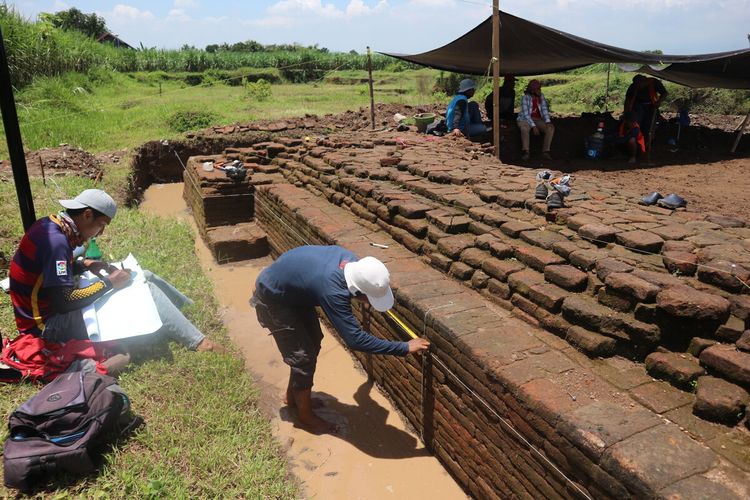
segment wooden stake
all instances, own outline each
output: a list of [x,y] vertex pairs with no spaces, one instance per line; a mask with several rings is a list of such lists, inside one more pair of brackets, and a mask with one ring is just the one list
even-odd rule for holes
[[371,109],[371,126],[373,131],[375,128],[375,111],[374,92],[374,88],[372,72],[372,68],[371,51],[369,45],[367,48],[368,69],[369,79],[369,86]]
[[750,112],[749,110],[742,123],[737,130],[737,134],[732,148],[730,152],[735,153],[745,129],[750,121]]
[[43,163],[41,153],[41,151],[38,156],[40,165],[41,173],[43,181],[43,185],[46,186],[46,178]]
[[654,107],[653,112],[651,118],[649,131],[648,135],[647,154],[647,164],[650,165],[651,163],[651,152],[653,139],[655,131],[654,130],[656,123],[656,119],[658,112],[658,108]]
[[499,0],[493,0],[493,5],[492,24],[493,28],[492,49],[493,85],[493,118],[492,122],[493,132],[493,138],[495,155],[498,160],[500,159],[500,98],[499,87],[500,65],[500,29],[499,6]]

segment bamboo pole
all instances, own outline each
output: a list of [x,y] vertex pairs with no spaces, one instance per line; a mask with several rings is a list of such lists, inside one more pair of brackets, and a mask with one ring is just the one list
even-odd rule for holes
[[493,132],[494,151],[497,159],[500,160],[500,98],[499,87],[500,65],[500,35],[499,0],[493,0],[492,27],[493,25],[492,54],[493,80],[493,118],[492,122]]
[[371,50],[368,45],[367,50],[368,70],[369,80],[370,103],[371,105],[371,127],[373,131],[375,128],[375,114],[374,91],[374,86],[373,82],[372,69]]
[[24,230],[28,230],[35,221],[35,212],[23,147],[21,133],[13,93],[8,62],[3,37],[2,29],[0,27],[0,113],[2,117],[17,196]]
[[610,90],[610,81],[611,63],[607,63],[607,71],[606,86],[604,106],[605,111],[608,111],[609,98]]

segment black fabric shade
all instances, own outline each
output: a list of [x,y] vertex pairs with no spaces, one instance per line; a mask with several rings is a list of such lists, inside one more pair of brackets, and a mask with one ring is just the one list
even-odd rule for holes
[[[586,39],[537,24],[504,12],[500,12],[500,73],[519,76],[534,75],[563,71],[597,63],[615,63],[629,65],[628,69],[635,70],[691,87],[708,87],[742,89],[750,89],[750,49],[710,54],[690,55],[667,55],[646,53],[615,47]],[[490,17],[472,30],[447,45],[424,53],[412,55],[385,53],[390,56],[422,65],[458,73],[480,75],[487,74],[490,67],[492,39],[492,21]]]

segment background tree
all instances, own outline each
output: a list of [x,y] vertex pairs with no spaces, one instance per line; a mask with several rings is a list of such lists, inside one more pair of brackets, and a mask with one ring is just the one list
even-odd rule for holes
[[90,37],[95,38],[103,34],[108,31],[105,20],[94,13],[89,14],[85,14],[73,6],[72,8],[54,13],[41,13],[39,17],[41,21],[48,23],[58,28],[65,30],[75,30],[83,33]]

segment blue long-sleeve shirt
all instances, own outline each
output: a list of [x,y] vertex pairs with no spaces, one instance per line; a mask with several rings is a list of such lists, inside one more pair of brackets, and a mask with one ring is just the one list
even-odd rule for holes
[[408,343],[381,339],[363,331],[353,313],[351,303],[352,295],[349,291],[344,274],[344,267],[346,263],[358,261],[357,256],[344,248],[336,246],[302,246],[285,252],[270,266],[263,270],[256,281],[256,288],[261,300],[274,302],[291,307],[307,307],[320,306],[344,341],[351,349],[373,354],[408,355]]

